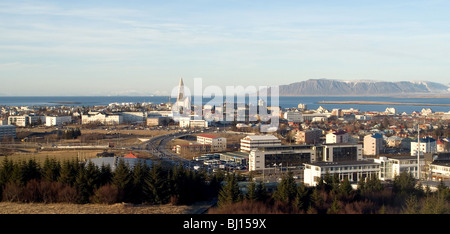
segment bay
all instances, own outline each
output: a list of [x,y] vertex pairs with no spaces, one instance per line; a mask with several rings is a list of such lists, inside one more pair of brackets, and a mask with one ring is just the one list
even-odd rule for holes
[[[450,98],[406,98],[384,97],[354,97],[340,96],[336,97],[324,96],[304,96],[300,97],[288,96],[281,96],[279,99],[279,105],[283,108],[290,108],[297,107],[299,103],[306,104],[307,109],[316,109],[321,106],[329,110],[337,108],[344,109],[348,109],[353,108],[362,111],[383,111],[388,107],[392,107],[396,108],[397,112],[401,112],[411,113],[415,111],[419,112],[424,108],[429,108],[436,112],[450,112],[450,106],[431,106],[426,104],[450,104]],[[13,97],[0,96],[0,105],[9,106],[55,106],[59,105],[72,106],[90,106],[107,105],[111,103],[152,103],[156,104],[169,102],[169,96],[32,96],[28,97],[22,96],[11,96]],[[363,101],[386,102],[411,103],[424,103],[424,105],[392,105],[384,104],[380,105],[368,104],[345,104],[317,103],[321,101]],[[210,98],[202,98],[202,104],[220,104]],[[170,101],[173,103],[177,100],[171,97]],[[199,100],[192,97],[192,103]],[[268,103],[270,106],[271,101],[269,96]],[[252,98],[251,101],[246,100],[246,103],[252,103]]]

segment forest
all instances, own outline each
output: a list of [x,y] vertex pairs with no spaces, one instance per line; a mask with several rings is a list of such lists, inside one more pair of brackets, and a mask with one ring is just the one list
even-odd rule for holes
[[371,178],[359,182],[355,190],[348,180],[339,181],[336,176],[326,175],[318,180],[319,184],[314,187],[308,187],[294,180],[291,172],[286,173],[274,191],[269,193],[264,183],[251,181],[244,190],[238,183],[247,179],[239,174],[221,172],[208,175],[206,172],[189,170],[180,165],[167,169],[156,163],[150,167],[143,163],[138,163],[132,168],[120,160],[114,171],[108,166],[98,167],[91,163],[81,163],[76,160],[59,161],[48,158],[41,164],[33,160],[12,161],[5,157],[0,167],[0,201],[27,203],[70,203],[79,204],[92,203],[111,204],[115,203],[152,204],[161,204],[188,205],[197,202],[217,199],[217,205],[209,210],[209,214],[446,214],[450,213],[450,190],[441,182],[435,192],[428,187],[417,184],[415,179],[409,173],[402,173],[390,183],[382,183],[378,178]]

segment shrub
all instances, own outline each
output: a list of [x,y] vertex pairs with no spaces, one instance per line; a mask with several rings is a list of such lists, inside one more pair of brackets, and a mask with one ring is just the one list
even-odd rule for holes
[[95,203],[108,204],[112,204],[117,202],[118,200],[119,194],[119,190],[115,185],[107,184],[99,188],[94,191],[94,195],[92,196],[91,201]]

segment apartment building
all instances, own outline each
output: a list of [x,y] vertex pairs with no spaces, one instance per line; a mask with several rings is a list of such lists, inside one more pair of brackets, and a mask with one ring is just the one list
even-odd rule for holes
[[411,144],[411,156],[416,156],[418,148],[420,149],[420,155],[422,155],[425,153],[436,153],[437,151],[437,144],[436,140],[430,137],[426,137],[419,139],[419,142],[415,141],[412,141]]
[[8,119],[8,125],[14,125],[18,126],[23,127],[33,124],[38,123],[40,120],[41,122],[45,121],[45,118],[41,116],[31,115],[23,115],[21,116],[9,116]]
[[242,152],[246,152],[250,153],[253,150],[258,148],[259,147],[276,146],[281,145],[281,140],[276,137],[276,136],[268,134],[269,135],[256,135],[248,136],[240,140],[240,151]]
[[211,150],[212,152],[216,152],[225,151],[227,147],[227,139],[223,137],[219,137],[215,135],[207,134],[201,134],[197,136],[197,143],[211,145]]
[[326,142],[327,144],[331,144],[348,143],[349,141],[349,137],[347,132],[343,131],[334,131],[327,134],[326,135]]
[[296,142],[298,144],[315,144],[320,143],[320,139],[322,135],[322,130],[318,129],[312,129],[308,130],[298,131],[297,132],[295,136]]
[[380,152],[383,148],[383,138],[381,134],[377,133],[373,134],[367,135],[364,137],[364,144],[363,142],[364,150],[364,155],[375,156],[375,155],[379,155]]
[[58,126],[66,123],[70,123],[72,121],[72,117],[70,116],[46,116],[45,119],[45,125],[48,126]]

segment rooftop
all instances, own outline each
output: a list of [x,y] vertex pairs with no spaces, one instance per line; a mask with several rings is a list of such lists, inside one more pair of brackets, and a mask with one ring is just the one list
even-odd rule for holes
[[218,138],[218,136],[210,134],[201,134],[199,135],[198,136],[198,137],[213,138]]
[[268,134],[269,135],[251,135],[244,138],[244,139],[257,140],[279,140],[276,136]]

